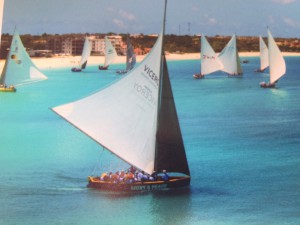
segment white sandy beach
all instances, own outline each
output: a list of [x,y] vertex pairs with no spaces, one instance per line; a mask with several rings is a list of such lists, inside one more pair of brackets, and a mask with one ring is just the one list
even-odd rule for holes
[[[33,58],[33,62],[35,63],[38,68],[43,69],[59,68],[68,67],[73,67],[77,65],[79,61],[81,56],[59,56],[61,57],[43,58]],[[188,53],[184,54],[167,54],[166,56],[167,60],[191,60],[195,59],[195,60],[199,59],[200,61],[200,53]],[[104,63],[104,56],[91,56],[88,62],[89,65],[99,65]],[[239,53],[240,57],[255,57],[259,56],[259,52],[241,52]],[[126,62],[126,57],[124,56],[118,56],[114,63],[115,64],[121,64]],[[282,54],[285,56],[300,56],[300,53],[294,53],[286,52]],[[139,62],[143,60],[143,58],[147,55],[138,55],[137,58],[137,62]],[[2,70],[5,60],[0,60],[0,66],[1,70]]]

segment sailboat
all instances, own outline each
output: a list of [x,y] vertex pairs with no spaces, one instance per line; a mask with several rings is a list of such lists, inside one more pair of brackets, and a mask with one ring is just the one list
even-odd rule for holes
[[234,34],[231,39],[225,47],[218,56],[223,66],[222,70],[227,73],[228,73],[229,76],[235,76],[242,75],[243,72],[242,69],[239,56],[238,54],[236,42],[236,35]]
[[268,30],[268,36],[269,56],[269,63],[270,79],[269,83],[263,82],[260,83],[260,86],[264,88],[275,88],[275,85],[281,77],[285,74],[286,70],[286,66],[285,61],[273,37],[269,29]]
[[136,63],[136,56],[134,52],[134,50],[129,38],[129,34],[127,37],[127,42],[126,40],[127,45],[126,58],[126,69],[124,70],[120,70],[116,72],[119,74],[124,74],[133,69]]
[[15,92],[16,90],[14,85],[18,85],[30,83],[43,80],[48,78],[34,65],[34,64],[25,49],[23,45],[19,35],[17,31],[15,30],[12,40],[10,48],[2,73],[0,77],[0,91],[7,92]]
[[81,72],[82,70],[86,68],[87,63],[88,59],[90,56],[92,47],[89,39],[87,38],[89,37],[85,37],[85,38],[82,54],[81,59],[79,63],[79,67],[74,67],[71,69],[73,73],[74,72]]
[[107,36],[105,36],[105,61],[104,66],[99,66],[99,70],[107,70],[109,66],[116,58],[118,56],[116,51],[111,42]]
[[259,41],[260,57],[260,68],[255,70],[255,72],[264,72],[265,70],[269,65],[269,57],[268,48],[265,43],[262,37],[260,35],[259,37]]
[[[167,0],[165,3],[164,17],[162,30],[153,48],[146,58],[135,68],[128,73],[124,78],[117,81],[108,87],[80,100],[52,108],[55,112],[101,145],[144,175],[149,176],[154,173],[153,179],[145,180],[126,179],[120,180],[114,180],[109,177],[102,179],[98,176],[92,176],[88,177],[88,187],[103,190],[133,192],[157,190],[175,188],[189,186],[190,182],[190,173],[173,96],[164,50],[164,40],[166,9]],[[168,173],[169,179],[164,179],[166,174]]]
[[212,73],[221,69],[222,69],[222,64],[218,58],[215,52],[209,43],[204,35],[202,33],[201,38],[201,54],[200,58],[201,64],[201,71],[199,74],[195,74],[192,76],[196,79],[199,79],[204,78],[205,75]]

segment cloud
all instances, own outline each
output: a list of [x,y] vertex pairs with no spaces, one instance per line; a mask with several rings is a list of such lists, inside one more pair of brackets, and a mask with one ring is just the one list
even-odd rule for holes
[[287,17],[284,17],[283,20],[288,26],[295,28],[300,28],[300,22],[296,21],[293,20]]
[[123,10],[119,10],[118,14],[122,17],[130,21],[134,21],[136,18],[134,15]]
[[127,27],[123,22],[123,21],[116,19],[114,19],[112,20],[115,25],[119,28],[123,29],[127,29]]
[[294,0],[274,0],[272,1],[277,3],[284,4],[290,4],[296,1]]
[[206,22],[210,25],[214,25],[218,23],[217,19],[209,16],[210,15],[204,15]]

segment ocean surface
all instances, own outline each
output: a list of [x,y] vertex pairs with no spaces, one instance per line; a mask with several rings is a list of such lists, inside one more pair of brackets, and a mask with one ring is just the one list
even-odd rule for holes
[[216,72],[201,80],[193,80],[192,75],[200,71],[200,64],[198,60],[167,61],[192,179],[190,188],[176,191],[165,191],[132,195],[104,193],[86,188],[87,176],[107,170],[113,171],[127,166],[88,137],[53,112],[51,108],[86,96],[121,78],[115,71],[125,65],[113,65],[109,71],[99,71],[94,65],[81,73],[72,73],[69,68],[43,70],[49,79],[41,82],[20,86],[16,93],[0,93],[0,225],[134,225],[150,225],[154,224],[167,225],[227,225],[245,224],[300,225],[300,57],[286,57],[287,73],[280,81],[277,89],[263,89],[258,86],[261,81],[268,81],[268,74],[253,73],[259,65],[259,58],[249,58],[249,64],[243,64],[244,74],[243,78],[228,78],[223,72]]

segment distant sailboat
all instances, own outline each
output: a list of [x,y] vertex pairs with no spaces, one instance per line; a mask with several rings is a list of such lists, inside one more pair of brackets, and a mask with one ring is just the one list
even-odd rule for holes
[[264,72],[265,70],[269,65],[269,55],[268,48],[265,43],[262,37],[260,35],[259,37],[259,41],[260,57],[260,68],[254,71],[257,72]]
[[75,67],[71,69],[73,73],[74,72],[80,72],[84,69],[86,68],[87,63],[88,59],[90,56],[92,47],[89,39],[87,38],[89,37],[85,37],[85,38],[82,54],[81,59],[79,65],[79,67]]
[[116,51],[111,42],[107,36],[105,36],[105,61],[104,66],[99,66],[99,70],[107,70],[109,66],[116,58],[118,56]]
[[17,31],[15,31],[13,37],[10,48],[0,79],[0,91],[15,92],[16,90],[14,85],[18,85],[30,83],[43,80],[47,78],[34,64],[25,49],[23,45],[19,35]]
[[286,66],[285,61],[269,29],[268,30],[268,36],[269,56],[269,65],[270,75],[270,79],[269,83],[263,82],[260,83],[260,86],[264,88],[274,88],[279,79],[285,74],[286,70]]
[[[161,33],[158,38],[156,43],[147,57],[125,77],[106,88],[87,97],[74,102],[53,108],[55,112],[100,144],[133,167],[146,177],[153,175],[149,180],[143,179],[135,181],[131,169],[125,176],[114,174],[110,177],[104,174],[102,177],[89,177],[88,187],[95,188],[100,190],[134,192],[158,190],[189,186],[190,182],[190,174],[173,95],[166,60],[164,53],[164,38],[166,7],[167,1],[165,2],[164,20]],[[109,107],[102,107],[105,105],[109,105]],[[169,177],[165,174],[168,173]]]
[[124,74],[133,69],[136,63],[136,53],[135,55],[134,50],[129,38],[129,36],[127,36],[127,43],[126,60],[126,69],[124,70],[120,70],[116,72],[119,74]]
[[239,56],[238,54],[236,42],[236,35],[233,35],[230,41],[229,42],[218,56],[223,65],[223,66],[222,70],[227,73],[228,73],[229,76],[233,76],[242,75],[243,72],[242,69]]
[[195,74],[192,76],[196,79],[204,78],[205,75],[212,73],[221,69],[222,69],[222,64],[218,58],[215,52],[203,34],[201,36],[201,54],[200,58],[201,64],[201,71],[199,74]]

